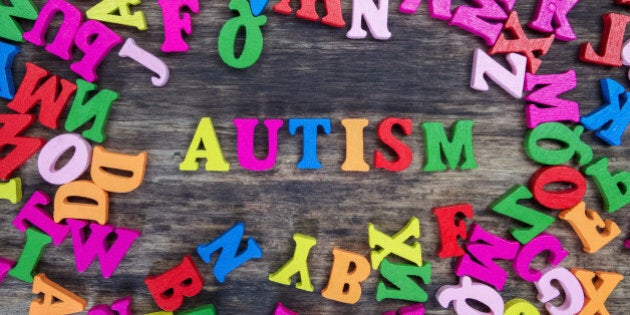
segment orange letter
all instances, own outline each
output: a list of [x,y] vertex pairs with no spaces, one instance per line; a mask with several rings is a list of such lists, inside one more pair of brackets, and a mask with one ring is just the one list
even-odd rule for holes
[[[108,219],[108,209],[109,203],[108,194],[91,181],[87,180],[78,180],[59,187],[55,195],[53,216],[54,221],[58,223],[67,218],[87,220],[92,220],[97,222],[102,225],[106,223]],[[70,201],[71,197],[73,199],[87,199],[91,202],[82,202],[83,200]]]
[[353,304],[359,300],[361,295],[361,289],[360,282],[366,280],[370,273],[370,265],[367,259],[362,255],[352,252],[336,248],[333,248],[333,252],[334,260],[327,286],[322,291],[322,296],[326,298],[344,303]]
[[[91,169],[90,174],[94,183],[102,189],[110,192],[123,193],[127,193],[136,189],[141,183],[144,178],[148,152],[144,151],[136,155],[130,155],[112,152],[106,150],[101,146],[96,146],[93,150]],[[107,170],[109,169],[131,174],[129,176],[119,175]]]

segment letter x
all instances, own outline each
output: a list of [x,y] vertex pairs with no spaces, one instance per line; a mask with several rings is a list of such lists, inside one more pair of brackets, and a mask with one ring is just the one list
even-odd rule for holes
[[[414,242],[410,245],[405,243],[407,239],[411,237],[416,238],[420,238],[420,228],[419,219],[412,217],[404,227],[392,236],[390,236],[376,229],[372,223],[368,224],[368,230],[369,246],[373,249],[370,254],[372,268],[375,270],[379,268],[381,261],[390,254],[394,254],[412,262],[419,266],[422,265],[421,247],[418,242]],[[380,250],[375,250],[376,246],[380,246]]]
[[609,313],[605,306],[605,302],[614,289],[624,277],[620,274],[611,272],[604,272],[598,271],[594,272],[583,269],[574,268],[570,270],[579,280],[583,289],[585,297],[586,297],[584,305],[581,311],[578,315],[596,314],[605,315],[609,315]]

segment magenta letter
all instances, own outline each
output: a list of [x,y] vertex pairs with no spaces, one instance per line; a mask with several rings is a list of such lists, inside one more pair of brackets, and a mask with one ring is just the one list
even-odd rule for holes
[[239,162],[243,168],[255,171],[263,171],[271,169],[274,167],[276,161],[278,145],[278,130],[283,126],[283,121],[278,119],[271,119],[263,121],[268,133],[268,152],[267,157],[263,160],[257,159],[255,155],[254,132],[255,128],[258,123],[258,119],[237,119],[234,120],[234,124],[237,129],[237,150]]
[[23,207],[13,221],[15,228],[22,232],[26,232],[26,230],[29,226],[27,222],[41,230],[52,238],[54,247],[60,245],[65,239],[69,232],[69,228],[67,225],[55,223],[51,216],[43,209],[39,206],[45,206],[49,204],[52,199],[42,191],[35,191],[31,197]]
[[162,52],[184,52],[189,50],[188,44],[183,40],[182,31],[188,35],[190,35],[192,31],[192,23],[190,14],[186,13],[180,13],[181,8],[187,8],[191,11],[196,14],[199,12],[199,5],[198,0],[159,0],[158,3],[162,9],[164,28],[164,42],[161,47]]

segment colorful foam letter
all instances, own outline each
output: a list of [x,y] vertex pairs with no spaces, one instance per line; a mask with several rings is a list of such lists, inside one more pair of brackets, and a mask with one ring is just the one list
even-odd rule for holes
[[597,159],[582,169],[585,174],[592,177],[596,184],[602,197],[604,204],[604,209],[609,212],[614,212],[617,210],[630,203],[630,190],[626,188],[630,186],[630,172],[624,171],[616,171],[611,174],[608,170],[608,158],[602,157]]
[[[506,56],[508,62],[512,69],[511,71],[503,67],[482,50],[478,48],[474,51],[471,81],[471,88],[481,91],[489,91],[489,86],[483,75],[486,75],[507,92],[515,98],[522,98],[523,90],[526,68],[527,60],[525,56],[515,53],[511,53]],[[493,0],[482,0],[485,1],[495,1]]]
[[54,246],[60,245],[65,239],[69,231],[69,227],[66,225],[56,223],[48,213],[48,212],[41,207],[46,206],[50,203],[51,199],[48,195],[41,191],[35,191],[20,211],[13,221],[15,228],[22,232],[26,232],[29,224],[37,228],[51,237]]
[[457,216],[461,215],[467,218],[473,218],[473,207],[469,204],[456,204],[433,208],[432,211],[436,217],[438,224],[440,236],[440,244],[437,253],[440,258],[458,257],[465,254],[464,250],[459,245],[457,242],[458,237],[465,241],[467,239],[466,224],[463,220],[458,219]]
[[363,20],[370,31],[371,35],[376,39],[381,40],[388,40],[391,36],[391,31],[390,33],[387,26],[388,16],[388,8],[389,0],[378,0],[378,6],[371,0],[353,0],[352,13],[352,24],[350,30],[346,33],[346,37],[352,39],[362,39],[366,37],[367,33],[361,26]]
[[[542,276],[535,284],[538,291],[538,300],[545,304],[545,307],[551,315],[570,315],[577,314],[582,308],[584,304],[584,293],[578,280],[569,270],[561,267],[548,267],[542,271]],[[561,305],[556,306],[550,301],[562,295],[556,287],[552,285],[552,281],[556,281],[564,291],[565,299]]]
[[[106,150],[101,146],[95,146],[93,152],[90,174],[94,183],[102,189],[110,192],[123,193],[127,193],[132,191],[139,187],[144,178],[148,155],[146,151],[134,155],[118,153]],[[109,170],[117,170],[119,173],[132,174],[128,176],[115,174]]]
[[314,290],[310,280],[307,261],[308,255],[312,247],[316,245],[316,239],[306,235],[296,233],[292,236],[296,245],[293,256],[289,261],[274,273],[269,275],[268,280],[285,285],[291,285],[291,277],[297,273],[299,273],[300,281],[296,283],[296,288],[310,292]]
[[505,303],[505,308],[504,315],[540,315],[540,313],[536,307],[526,300],[518,298],[515,298],[510,300]]
[[557,266],[569,253],[563,248],[559,239],[552,235],[547,233],[543,233],[530,241],[521,248],[518,254],[512,263],[513,269],[523,279],[530,282],[538,281],[541,276],[541,271],[530,267],[534,259],[539,255],[545,252],[549,253],[546,260],[550,265]]
[[78,296],[49,279],[42,272],[34,277],[32,292],[36,294],[43,294],[43,298],[34,299],[30,304],[29,315],[46,314],[70,314],[83,311],[85,309],[87,302],[82,298]]
[[602,139],[608,144],[617,146],[621,145],[622,140],[622,136],[630,121],[630,110],[629,99],[630,93],[626,92],[625,88],[613,79],[605,78],[600,81],[602,96],[604,100],[604,104],[592,112],[581,118],[582,125],[588,130],[596,130],[595,135]]
[[602,16],[604,27],[599,47],[600,47],[601,54],[596,53],[590,43],[591,42],[583,43],[580,47],[578,55],[580,60],[586,62],[607,66],[613,66],[620,67],[622,63],[621,55],[625,29],[630,20],[630,16],[616,13],[609,13]]
[[346,131],[346,155],[345,160],[341,166],[342,171],[350,171],[367,172],[370,168],[364,159],[364,151],[363,130],[369,123],[367,119],[363,118],[358,118],[354,119],[342,119],[341,123],[344,127]]
[[178,312],[178,315],[216,315],[216,311],[213,305],[211,304],[207,304],[201,306],[190,309],[184,311]]
[[[452,17],[451,10],[451,0],[428,0],[428,8],[429,14],[432,18],[437,19],[444,20],[448,20]],[[405,14],[414,14],[419,6],[422,0],[402,0],[398,8],[399,12]]]
[[[345,26],[345,22],[343,19],[341,8],[341,0],[324,0],[326,15],[321,19],[321,23],[334,27],[340,28]],[[300,8],[296,13],[296,17],[315,22],[319,21],[319,16],[316,10],[316,0],[300,0]],[[282,14],[287,15],[291,13],[292,9],[289,5],[291,0],[282,0],[273,6],[273,11]]]
[[[526,123],[528,128],[534,128],[542,123],[549,122],[553,122],[568,121],[576,123],[580,120],[579,106],[577,102],[559,98],[560,95],[574,89],[577,85],[576,73],[572,69],[563,73],[557,74],[537,75],[526,72],[525,79],[525,91],[532,92],[525,97],[525,101],[536,103],[544,106],[538,106],[535,104],[527,104],[525,109]],[[534,90],[537,86],[538,89]]]
[[275,307],[273,315],[299,315],[299,314],[289,309],[280,302],[278,302]]
[[321,127],[325,134],[330,134],[331,130],[331,124],[330,119],[312,119],[308,118],[302,119],[293,119],[293,118],[288,121],[289,132],[292,136],[296,134],[297,129],[302,128],[303,132],[303,144],[302,159],[298,162],[297,167],[300,169],[320,169],[322,166],[317,157],[317,138],[319,127]]
[[128,38],[120,50],[118,54],[121,57],[128,57],[144,66],[156,74],[158,75],[151,77],[151,81],[154,86],[161,87],[165,85],[168,81],[170,72],[168,66],[159,58],[138,46],[133,38]]
[[15,177],[5,182],[0,182],[0,199],[7,200],[13,204],[20,202],[22,198],[22,182],[20,177]]
[[192,34],[192,19],[190,13],[182,13],[181,10],[185,8],[196,14],[199,12],[199,4],[198,0],[179,0],[175,1],[171,0],[158,0],[158,3],[162,9],[163,22],[164,26],[164,41],[161,47],[162,52],[185,52],[189,50],[189,45],[184,41],[182,32],[188,35]]
[[9,271],[9,275],[25,282],[32,283],[35,272],[34,270],[37,265],[46,246],[52,242],[51,237],[45,234],[36,228],[34,227],[29,227],[26,231],[26,242],[21,255],[15,266]]
[[[56,136],[48,141],[41,150],[38,159],[38,170],[43,179],[52,184],[57,185],[65,184],[75,180],[81,176],[89,167],[92,156],[92,147],[84,138],[77,134],[71,133],[67,133]],[[55,169],[60,156],[72,149],[72,157],[59,169]]]
[[453,13],[452,19],[449,21],[449,25],[455,25],[463,29],[484,39],[487,45],[493,46],[501,32],[503,26],[503,22],[508,18],[507,12],[511,12],[515,4],[516,0],[477,0],[473,1],[476,6],[458,6]]
[[238,222],[228,230],[208,244],[201,244],[196,248],[199,255],[205,263],[210,263],[212,254],[220,250],[220,253],[213,268],[213,272],[217,280],[221,283],[224,283],[226,275],[249,260],[262,257],[262,250],[252,236],[247,241],[247,247],[238,254],[239,245],[244,234],[245,228],[244,223]]
[[72,132],[92,121],[92,127],[82,132],[82,136],[98,143],[102,143],[106,138],[104,130],[113,102],[119,97],[118,93],[107,89],[103,89],[86,101],[88,93],[92,94],[96,91],[97,85],[78,79],[76,82],[78,89],[64,126],[67,131]]
[[554,35],[550,35],[544,38],[528,39],[522,28],[516,11],[512,11],[509,15],[508,19],[505,23],[504,30],[511,34],[514,39],[506,39],[506,36],[502,32],[495,43],[489,50],[489,54],[502,53],[511,53],[513,52],[523,54],[527,59],[527,71],[530,73],[536,73],[542,62],[539,58],[547,53],[554,39]]
[[[503,314],[504,308],[503,298],[492,287],[480,283],[472,282],[471,278],[465,276],[460,278],[460,283],[457,285],[447,285],[439,288],[436,294],[436,298],[443,308],[447,308],[452,301],[455,313],[460,314],[472,315]],[[466,303],[469,299],[474,300],[484,305],[490,309],[490,313],[480,312]]]
[[[247,68],[253,65],[259,58],[262,52],[264,42],[262,34],[261,27],[266,24],[267,20],[266,16],[253,16],[250,7],[249,2],[245,0],[231,0],[229,4],[229,8],[234,11],[238,12],[239,16],[232,18],[225,23],[220,31],[218,39],[218,51],[221,58],[227,65],[239,69]],[[240,28],[244,28],[245,34],[243,47],[240,56],[236,56],[234,47],[236,43]]]
[[413,154],[412,150],[405,144],[392,135],[392,130],[396,125],[401,129],[403,134],[407,136],[412,134],[412,120],[407,118],[388,117],[384,119],[378,124],[377,131],[378,138],[396,154],[397,158],[393,161],[387,160],[382,152],[375,150],[374,153],[374,168],[382,168],[392,172],[399,172],[405,170],[410,164],[412,160]]
[[386,299],[397,299],[418,302],[426,302],[428,299],[428,295],[411,277],[415,277],[420,278],[423,283],[429,284],[431,280],[431,263],[426,263],[421,266],[401,263],[393,263],[386,259],[384,259],[381,264],[379,270],[382,276],[392,284],[394,285],[394,288],[387,286],[384,281],[379,281],[377,288],[376,295],[377,302]]
[[26,74],[13,100],[7,104],[7,107],[21,114],[25,114],[32,110],[38,104],[40,104],[39,122],[44,126],[53,129],[57,129],[58,120],[70,97],[75,93],[77,86],[70,82],[55,75],[51,76],[49,71],[27,61],[26,66]]
[[[179,164],[179,171],[196,171],[200,167],[197,161],[200,157],[206,159],[205,167],[206,171],[218,171],[225,172],[229,171],[230,165],[223,157],[222,150],[217,137],[210,117],[202,117],[198,125],[185,157],[184,161]],[[203,145],[203,149],[199,149],[201,145]]]
[[[79,180],[60,186],[55,194],[53,215],[54,221],[58,223],[67,218],[87,220],[92,220],[97,222],[102,225],[106,223],[108,219],[109,199],[107,192],[103,190],[91,181],[87,180]],[[78,197],[84,199],[88,199],[93,202],[69,201],[74,197]]]
[[[441,122],[426,122],[421,124],[424,134],[426,163],[422,170],[426,172],[433,171],[445,171],[447,168],[454,169],[459,165],[460,169],[465,170],[478,168],[474,158],[474,154],[472,136],[472,130],[474,123],[472,120],[459,120],[454,123],[452,135],[450,141]],[[443,162],[442,157],[446,158],[446,164]],[[462,158],[463,162],[459,163]]]
[[507,278],[507,272],[494,262],[494,259],[512,260],[516,255],[520,246],[518,242],[506,240],[484,230],[476,223],[471,226],[470,234],[466,246],[469,253],[464,255],[459,258],[455,266],[454,271],[457,276],[469,276],[492,285],[499,291],[501,291]]
[[251,9],[252,15],[254,16],[260,16],[268,4],[269,0],[252,0],[250,1],[249,1]]
[[383,315],[424,315],[425,313],[425,309],[423,304],[421,303],[416,303],[418,304],[414,304],[400,308],[396,311],[390,311],[380,314]]
[[12,173],[23,164],[44,145],[45,139],[20,136],[18,135],[31,126],[35,119],[34,115],[26,114],[0,114],[0,150],[7,148],[10,150],[0,158],[0,179],[5,180],[9,179]]
[[[581,201],[586,192],[586,181],[580,172],[571,167],[561,165],[555,166],[542,167],[531,176],[529,183],[530,188],[536,201],[545,207],[556,210],[562,210],[573,207]],[[554,183],[562,183],[571,184],[570,188],[559,190],[546,190],[545,187]]]
[[76,45],[84,54],[83,58],[79,61],[75,62],[70,65],[71,70],[78,74],[87,81],[94,82],[98,77],[96,73],[96,69],[101,62],[113,48],[123,42],[121,37],[99,21],[90,20],[83,23],[77,31],[74,41]]
[[[582,126],[578,125],[571,129],[562,123],[554,122],[540,124],[534,129],[527,132],[524,141],[525,152],[535,162],[546,165],[558,165],[563,164],[569,161],[575,156],[575,162],[580,165],[584,165],[590,162],[594,156],[591,147],[584,143],[580,138],[584,130]],[[538,144],[541,141],[553,141],[559,143],[559,149],[545,147]]]
[[492,203],[490,207],[493,211],[522,222],[530,227],[510,227],[509,230],[512,236],[522,244],[527,243],[551,225],[555,220],[555,218],[531,208],[518,204],[518,201],[525,199],[532,199],[533,195],[525,186],[520,185],[516,185]]
[[[190,255],[186,255],[180,264],[157,276],[148,276],[144,281],[147,286],[157,305],[162,309],[166,311],[173,311],[179,308],[183,302],[184,297],[191,297],[197,295],[203,288],[204,279],[197,269]],[[165,294],[168,290],[170,294]]]
[[[15,92],[12,71],[12,67],[15,56],[19,53],[21,49],[17,46],[6,43],[0,41],[0,98],[4,98],[9,100],[13,99]],[[0,11],[1,13],[2,8],[1,6]]]
[[147,26],[144,14],[142,11],[137,11],[131,14],[130,5],[137,5],[141,4],[141,0],[103,0],[86,11],[87,18],[104,22],[112,23],[135,27],[139,30],[146,30]]
[[128,296],[119,299],[113,302],[111,306],[104,304],[100,304],[93,307],[88,311],[87,315],[132,315],[131,306],[132,300],[132,296]]
[[[415,241],[410,244],[405,243],[408,238],[420,238],[420,223],[419,219],[412,216],[404,227],[392,236],[390,236],[376,229],[375,225],[368,223],[368,234],[369,244],[372,249],[370,253],[371,266],[374,270],[378,269],[382,260],[391,254],[398,256],[414,263],[418,266],[422,266],[421,245]],[[377,246],[381,249],[376,250]]]
[[[97,256],[101,266],[101,271],[104,278],[109,278],[114,272],[130,248],[135,239],[141,235],[140,231],[123,228],[117,228],[111,225],[102,225],[94,223],[89,224],[89,236],[87,239],[85,234],[88,223],[81,220],[67,219],[66,221],[71,230],[77,271],[81,273],[87,270],[87,269]],[[108,239],[113,235],[116,236],[115,241],[109,245]]]
[[0,283],[2,283],[2,282],[10,270],[12,268],[15,266],[15,262],[11,260],[0,257]]
[[34,20],[37,18],[38,14],[37,6],[30,0],[10,0],[9,2],[12,6],[8,6],[4,3],[0,4],[0,37],[17,42],[22,42],[23,40],[22,35],[23,31],[20,25],[14,18],[17,18],[29,20]]
[[272,169],[275,165],[278,151],[278,130],[283,126],[283,121],[279,119],[266,119],[263,123],[267,129],[267,157],[264,159],[258,159],[255,153],[254,132],[258,123],[257,119],[243,119],[234,119],[234,124],[237,130],[237,149],[238,159],[241,166],[246,169],[256,171],[263,171]]
[[[362,290],[360,283],[364,281],[369,277],[370,271],[370,265],[366,258],[360,254],[340,249],[335,247],[333,250],[333,256],[334,258],[329,279],[327,285],[322,291],[322,296],[325,298],[348,304],[355,304],[360,299]],[[351,266],[353,266],[352,270],[350,271]]]
[[613,221],[608,219],[604,221],[595,211],[586,209],[586,204],[581,202],[574,207],[563,211],[559,214],[559,218],[568,222],[579,237],[583,245],[584,251],[588,253],[595,253],[604,246],[621,234],[619,226]]
[[[64,0],[52,0],[45,4],[37,18],[33,27],[30,31],[23,34],[24,39],[38,46],[45,46],[47,51],[65,60],[72,60],[72,50],[74,45],[85,54],[80,61],[71,64],[70,68],[86,80],[92,82],[97,79],[96,68],[114,46],[122,43],[122,39],[114,32],[99,21],[91,20],[83,22],[83,17],[80,10]],[[50,28],[52,20],[57,13],[61,13],[63,17],[62,23],[52,43],[46,45],[45,38],[46,32]]]
[[[421,2],[421,0],[402,0],[397,10],[401,13],[410,15],[415,13]],[[450,9],[449,12],[450,14]]]
[[611,272],[607,272],[599,271],[593,272],[584,269],[572,268],[571,273],[579,280],[585,295],[585,303],[583,309],[577,314],[581,315],[594,314],[609,315],[609,313],[605,306],[605,302],[615,288],[624,277],[622,274]]
[[532,21],[527,24],[529,28],[546,33],[554,32],[556,38],[563,41],[571,41],[578,38],[575,34],[567,17],[568,13],[579,0],[544,0],[536,2],[538,3],[535,15]]
[[[23,33],[23,38],[28,41],[37,46],[44,46],[47,51],[65,60],[72,60],[72,55],[73,41],[78,29],[83,21],[83,18],[80,10],[64,0],[53,0],[47,2],[42,8],[37,18],[33,27],[30,31]],[[45,41],[45,36],[55,15],[61,14],[64,17],[52,42],[48,45]]]

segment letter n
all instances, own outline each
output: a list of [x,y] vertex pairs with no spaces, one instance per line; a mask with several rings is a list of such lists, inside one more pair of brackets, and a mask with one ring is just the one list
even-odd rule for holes
[[262,251],[256,241],[250,237],[247,241],[247,248],[237,254],[241,240],[243,236],[245,228],[244,223],[238,222],[226,232],[208,244],[202,244],[197,247],[197,252],[204,262],[210,263],[212,254],[220,250],[220,253],[213,269],[214,275],[219,282],[224,283],[226,275],[250,259],[262,257]]

